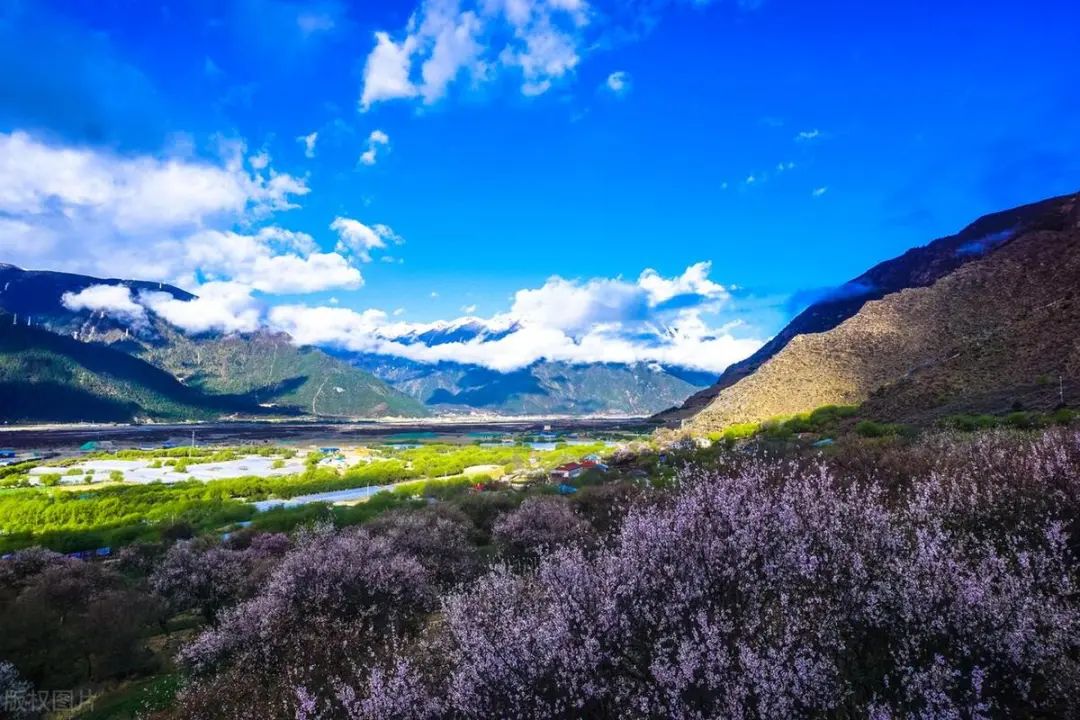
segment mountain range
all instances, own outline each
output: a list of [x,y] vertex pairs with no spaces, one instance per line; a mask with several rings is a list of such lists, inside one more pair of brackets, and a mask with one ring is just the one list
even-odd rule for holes
[[920,423],[958,412],[1000,413],[1018,409],[1048,409],[1080,399],[1080,196],[1072,194],[985,216],[959,232],[882,263],[811,304],[754,355],[729,367],[715,384],[689,398],[683,405],[656,415],[656,420],[706,431],[803,412],[831,404],[859,404],[873,418]]
[[[193,294],[171,285],[124,279],[104,279],[67,273],[25,270],[0,263],[0,418],[7,421],[170,420],[282,415],[357,418],[459,413],[562,415],[648,415],[680,401],[716,379],[714,375],[651,364],[577,364],[541,361],[519,370],[502,373],[476,365],[446,362],[425,364],[394,356],[345,352],[331,348],[297,347],[288,335],[264,330],[248,333],[184,332],[144,305],[135,314],[89,309],[65,300],[95,286],[121,286],[135,295],[154,292],[184,302],[194,299]],[[495,340],[517,329],[468,320],[436,324],[394,339],[402,345]],[[68,390],[77,401],[62,400]]]
[[[309,415],[339,417],[426,416],[425,406],[367,373],[314,348],[297,348],[286,335],[261,331],[247,334],[204,333],[189,336],[150,310],[137,318],[68,306],[63,298],[97,285],[121,285],[135,292],[165,293],[180,301],[192,300],[193,295],[170,285],[118,279],[102,279],[66,273],[23,270],[10,265],[0,265],[0,414],[7,421],[173,419],[206,419],[224,416]],[[79,394],[80,402],[59,402],[63,387]],[[23,398],[43,392],[50,402],[26,403]],[[80,417],[78,407],[98,408]]]
[[[578,364],[541,360],[521,369],[502,372],[476,365],[448,362],[429,364],[386,355],[352,353],[341,356],[356,366],[362,368],[439,412],[483,412],[510,415],[566,415],[611,414],[631,416],[649,415],[684,398],[715,380],[715,375],[650,363],[598,363]],[[439,342],[439,337],[428,337],[427,343]]]
[[[1080,199],[1071,194],[989,215],[959,231],[881,263],[839,287],[823,292],[755,354],[729,367],[718,380],[706,374],[652,363],[571,363],[542,360],[509,372],[459,362],[421,362],[394,355],[297,346],[287,334],[262,330],[247,333],[185,332],[143,304],[136,313],[106,312],[70,302],[71,297],[96,286],[122,286],[134,294],[153,293],[185,303],[196,297],[180,288],[157,283],[28,270],[0,264],[0,419],[11,422],[170,420],[284,416],[367,418],[455,413],[555,415],[654,415],[656,421],[705,431],[807,411],[829,404],[856,404],[875,419],[921,423],[952,413],[1044,409],[1077,402],[1080,372]],[[493,341],[519,330],[512,321],[497,323],[468,319],[427,325],[393,339],[402,346]]]

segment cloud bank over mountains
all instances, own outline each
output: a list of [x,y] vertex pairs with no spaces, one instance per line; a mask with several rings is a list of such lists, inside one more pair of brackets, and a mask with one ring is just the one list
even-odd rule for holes
[[[541,359],[579,363],[607,362],[616,363],[653,362],[716,372],[758,349],[760,340],[733,336],[733,327],[710,328],[703,316],[717,311],[731,299],[727,289],[709,279],[710,263],[693,264],[680,275],[669,279],[648,268],[634,281],[606,278],[575,281],[553,276],[540,287],[518,290],[508,311],[489,318],[464,317],[449,321],[425,324],[394,322],[383,310],[353,311],[345,308],[278,305],[268,312],[268,325],[291,335],[301,344],[332,346],[354,351],[395,355],[421,362],[449,361],[481,365],[499,371],[517,370]],[[419,336],[448,336],[459,338],[448,342],[415,342]]]
[[69,308],[96,311],[138,325],[152,312],[188,332],[253,332],[261,329],[288,333],[297,344],[330,347],[356,352],[392,355],[423,363],[451,362],[473,364],[504,372],[526,367],[540,360],[580,363],[627,363],[648,362],[717,372],[760,347],[760,340],[734,337],[731,326],[711,329],[702,317],[730,301],[728,290],[708,278],[709,262],[692,264],[683,274],[669,278],[647,269],[634,281],[606,278],[575,281],[553,276],[540,287],[518,290],[508,311],[486,318],[468,316],[428,324],[396,321],[391,314],[377,309],[359,311],[341,307],[294,304],[273,305],[253,294],[251,287],[235,282],[209,282],[198,287],[199,296],[192,300],[181,300],[165,292],[134,292],[122,285],[95,285],[63,300]]

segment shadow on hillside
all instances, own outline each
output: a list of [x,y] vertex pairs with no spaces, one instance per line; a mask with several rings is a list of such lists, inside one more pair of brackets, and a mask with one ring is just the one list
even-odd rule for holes
[[484,368],[474,368],[465,373],[458,382],[459,387],[465,388],[455,393],[443,387],[433,391],[426,401],[427,404],[461,404],[476,407],[484,407],[503,404],[515,396],[526,395],[549,396],[549,391],[543,387],[528,368],[504,374]]
[[81,389],[55,382],[0,382],[0,406],[4,420],[24,422],[126,422],[141,410],[136,403],[119,401],[100,397]]
[[[34,327],[0,326],[0,353],[34,353],[62,358],[100,376],[148,390],[166,400],[204,413],[299,414],[296,408],[261,408],[256,399],[261,391],[239,394],[214,394],[181,383],[170,374],[138,358],[102,345],[83,342]],[[39,388],[40,392],[52,393],[57,388],[64,388],[63,393],[46,395],[39,400],[42,407],[35,416],[41,418],[68,419],[63,406],[89,408],[77,418],[91,421],[90,412],[100,415],[102,419],[129,419],[142,410],[136,402],[122,402],[100,397],[53,379],[42,382],[23,382],[30,388]],[[44,405],[44,399],[59,402],[60,407]],[[40,360],[44,371],[50,363],[43,356]],[[12,417],[11,413],[4,412],[5,416]]]

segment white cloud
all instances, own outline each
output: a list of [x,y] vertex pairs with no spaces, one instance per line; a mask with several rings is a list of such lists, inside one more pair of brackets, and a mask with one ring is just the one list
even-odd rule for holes
[[[373,308],[362,312],[335,306],[279,305],[267,308],[252,292],[266,288],[259,278],[285,278],[299,287],[303,277],[325,275],[333,269],[303,266],[271,257],[263,261],[275,267],[261,268],[259,259],[244,280],[212,280],[199,286],[197,298],[184,301],[164,292],[141,292],[135,299],[124,285],[99,285],[64,298],[65,304],[138,320],[149,310],[188,332],[252,332],[262,328],[289,333],[297,344],[335,346],[355,351],[392,355],[429,363],[444,361],[475,364],[503,372],[521,368],[542,359],[579,363],[658,363],[718,372],[760,347],[760,340],[733,337],[730,326],[711,328],[703,316],[719,310],[730,298],[727,288],[709,279],[710,263],[696,263],[672,278],[647,268],[634,282],[616,278],[598,278],[582,281],[552,277],[540,287],[518,290],[508,311],[485,319],[474,317],[476,305],[462,306],[463,318],[431,323],[405,323]],[[471,340],[426,344],[415,339],[430,332],[470,329],[477,335]],[[217,238],[242,247],[251,239]],[[320,255],[307,258],[313,266],[324,261]],[[391,313],[395,318],[405,314],[403,307]],[[276,285],[265,291],[291,291]]]
[[623,95],[629,91],[631,87],[629,74],[624,71],[618,71],[610,74],[607,79],[605,85],[609,91],[618,96]]
[[483,22],[474,11],[460,11],[456,3],[444,2],[428,2],[426,13],[418,31],[418,37],[426,38],[431,46],[430,53],[421,66],[419,92],[424,102],[430,104],[440,100],[445,94],[448,86],[465,68],[476,78],[482,77],[486,68],[479,59],[483,49],[478,37],[483,30]]
[[653,269],[646,269],[639,277],[637,284],[646,291],[652,306],[659,306],[681,297],[686,298],[695,298],[702,302],[726,302],[729,298],[729,293],[723,286],[710,280],[708,276],[711,271],[711,262],[703,261],[689,266],[682,275],[666,279]]
[[310,158],[315,158],[316,145],[319,135],[318,131],[313,131],[312,133],[297,137],[297,141],[303,144],[305,157]]
[[337,253],[316,253],[303,258],[295,255],[281,255],[257,258],[251,270],[251,284],[254,288],[267,293],[311,293],[333,288],[355,289],[362,285],[363,279],[359,271],[350,265],[344,257]]
[[[708,278],[710,264],[696,263],[675,277],[665,277],[653,270],[645,270],[635,282],[604,277],[577,282],[553,276],[542,287],[518,290],[509,311],[484,320],[472,317],[426,324],[391,321],[384,312],[373,310],[358,312],[349,309],[292,305],[275,307],[269,312],[268,323],[275,329],[290,333],[299,344],[335,345],[355,351],[395,355],[421,362],[449,361],[482,365],[500,371],[515,370],[542,359],[571,362],[660,363],[718,372],[760,347],[760,340],[734,338],[729,327],[711,328],[703,317],[729,301],[728,289]],[[488,332],[475,340],[428,345],[414,341],[415,337],[432,331],[477,326]],[[476,307],[467,306],[461,310],[470,316]]]
[[820,137],[822,133],[817,128],[806,131],[800,131],[795,137],[796,141],[804,142],[814,140]]
[[[175,158],[127,157],[85,148],[48,145],[19,132],[0,136],[0,231],[0,253],[6,260],[28,267],[44,267],[94,275],[119,276],[174,283],[204,294],[200,283],[232,282],[267,293],[308,293],[337,287],[356,288],[363,283],[362,275],[341,252],[322,252],[312,236],[272,225],[249,229],[272,213],[294,207],[293,199],[309,192],[303,180],[270,169],[270,156],[263,151],[246,159],[253,171],[246,170],[243,143],[222,143],[220,163]],[[121,298],[116,295],[104,299],[118,309]],[[72,302],[91,301],[75,297]]]
[[180,300],[167,293],[159,292],[140,293],[139,299],[142,304],[172,324],[192,333],[215,331],[226,333],[253,332],[261,327],[263,314],[261,306],[251,295],[251,288],[241,283],[227,282],[210,282],[199,287],[199,296],[191,300]]
[[367,141],[367,149],[362,154],[360,158],[360,163],[370,166],[376,163],[378,151],[379,147],[389,147],[390,141],[389,136],[382,130],[376,129],[369,134]]
[[309,191],[304,181],[286,174],[247,174],[235,154],[222,165],[196,161],[139,156],[130,158],[90,149],[52,146],[39,141],[20,131],[0,135],[0,211],[13,217],[66,218],[80,228],[88,224],[106,223],[119,231],[167,230],[180,226],[198,226],[222,215],[257,214],[294,207],[291,197],[304,195]]
[[816,188],[812,191],[811,195],[816,198],[820,197],[827,193],[829,187],[825,186]]
[[502,71],[514,70],[519,74],[521,93],[534,96],[547,91],[553,83],[572,73],[579,61],[585,42],[583,31],[589,23],[590,9],[585,0],[423,0],[397,39],[387,32],[375,32],[375,46],[366,60],[360,104],[361,110],[368,110],[373,103],[395,99],[419,98],[427,105],[444,98],[451,85],[466,80],[475,86],[493,79]]
[[399,245],[404,240],[388,226],[381,224],[369,226],[355,219],[339,216],[330,224],[330,228],[338,233],[339,239],[337,250],[342,253],[351,253],[364,262],[371,262],[371,251],[378,249],[385,249],[388,241]]
[[263,150],[249,157],[249,162],[252,168],[260,171],[266,169],[269,165],[271,161],[271,157],[267,151]]
[[233,281],[267,293],[309,293],[340,287],[357,288],[364,282],[360,273],[341,253],[322,253],[309,235],[274,227],[264,228],[253,236],[230,231],[207,230],[192,235],[184,245],[189,264],[199,268],[200,276],[211,281]]
[[376,46],[367,58],[363,75],[363,89],[360,101],[360,110],[368,110],[373,103],[393,99],[415,97],[419,92],[409,79],[411,66],[411,55],[417,42],[410,37],[399,44],[394,42],[386,32],[375,32]]
[[97,312],[136,324],[142,324],[146,318],[145,308],[134,301],[130,289],[123,285],[100,284],[89,286],[76,293],[67,292],[62,295],[61,300],[64,306],[74,311],[85,310]]

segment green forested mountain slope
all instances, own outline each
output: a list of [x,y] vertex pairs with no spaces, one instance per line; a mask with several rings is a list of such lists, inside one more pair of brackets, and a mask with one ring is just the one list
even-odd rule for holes
[[209,420],[237,413],[258,414],[263,411],[249,399],[240,396],[210,395],[181,383],[168,373],[140,359],[99,344],[85,343],[37,328],[12,324],[12,316],[0,314],[0,420],[8,422],[126,422],[140,420]]
[[[262,332],[247,334],[206,333],[189,336],[149,311],[144,322],[136,323],[97,312],[69,309],[62,300],[64,293],[76,293],[97,284],[124,285],[134,292],[165,292],[182,301],[195,297],[173,286],[127,280],[105,280],[67,273],[24,270],[0,263],[0,313],[8,313],[3,325],[10,327],[17,316],[20,328],[29,322],[36,329],[49,332],[85,346],[110,349],[150,363],[198,393],[200,406],[199,417],[219,415],[214,396],[223,395],[243,399],[243,407],[276,414],[304,414],[339,417],[370,418],[395,415],[420,417],[427,412],[422,404],[364,371],[314,348],[298,348],[284,335]],[[24,365],[24,383],[34,383],[47,369],[33,364]],[[80,349],[72,344],[71,353],[80,356]],[[0,418],[10,416],[0,407]],[[40,332],[32,337],[47,340]]]

